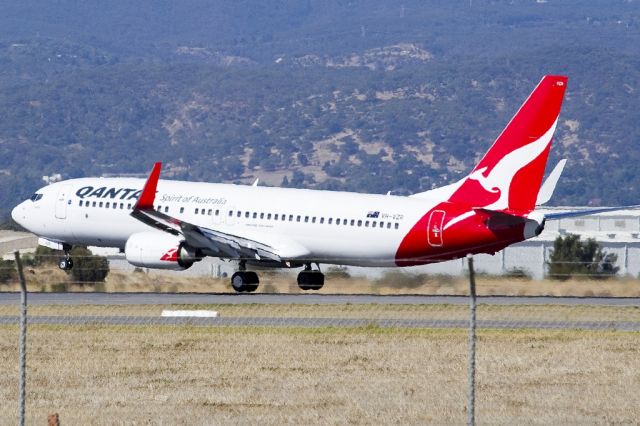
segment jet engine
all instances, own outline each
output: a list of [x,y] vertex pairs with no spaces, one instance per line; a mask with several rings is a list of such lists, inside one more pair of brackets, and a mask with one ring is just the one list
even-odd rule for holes
[[149,232],[133,233],[127,241],[125,247],[125,256],[128,262],[135,266],[158,269],[181,270],[185,270],[192,266],[194,262],[202,260],[202,257],[198,250],[188,246],[181,237],[165,233]]

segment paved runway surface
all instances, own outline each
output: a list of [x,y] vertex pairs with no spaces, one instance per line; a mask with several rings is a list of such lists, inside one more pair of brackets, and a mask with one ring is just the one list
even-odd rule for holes
[[[227,294],[163,293],[28,293],[28,305],[176,305],[191,304],[195,305],[206,304],[368,304],[469,304],[469,299],[465,296],[441,296],[407,295],[380,296],[374,295],[331,295],[309,294],[296,295],[288,294]],[[640,298],[600,298],[560,297],[479,296],[478,304],[503,305],[577,305],[600,306],[640,306]],[[20,293],[0,292],[0,305],[19,305]]]
[[[269,294],[176,294],[142,293],[31,293],[28,297],[29,305],[198,305],[225,304],[406,304],[450,304],[459,305],[468,304],[468,298],[463,296],[420,296],[330,295],[307,294],[303,295]],[[126,325],[225,326],[356,327],[371,326],[413,328],[468,328],[468,321],[456,319],[392,319],[370,318],[256,317],[180,318],[171,318],[156,316],[106,316],[74,315],[70,316],[29,316],[29,323],[67,326],[72,325]],[[478,328],[506,328],[615,330],[640,331],[640,322],[626,321],[550,321],[517,320],[478,320]],[[565,297],[491,297],[478,297],[478,304],[503,305],[544,305],[640,307],[640,298],[587,298]],[[0,305],[18,305],[20,299],[18,293],[0,293]],[[0,316],[0,324],[18,324],[18,316]]]

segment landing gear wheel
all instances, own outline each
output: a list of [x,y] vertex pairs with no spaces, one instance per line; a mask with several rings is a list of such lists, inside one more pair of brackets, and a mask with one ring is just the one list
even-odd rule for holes
[[319,271],[307,270],[300,272],[297,279],[298,285],[302,290],[319,290],[323,287],[324,283],[324,274]]
[[70,258],[61,258],[58,265],[61,270],[63,270],[67,271],[72,269],[73,267],[73,260]]
[[252,271],[239,271],[234,273],[231,279],[231,284],[236,292],[254,292],[258,287],[259,283],[259,279],[256,273]]

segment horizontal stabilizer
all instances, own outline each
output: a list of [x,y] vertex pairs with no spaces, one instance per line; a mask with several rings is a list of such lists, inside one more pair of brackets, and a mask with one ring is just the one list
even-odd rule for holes
[[569,211],[565,212],[551,213],[544,214],[544,218],[547,220],[555,220],[564,218],[585,216],[594,214],[617,211],[624,210],[632,210],[640,208],[640,205],[632,205],[628,206],[608,207],[590,209]]
[[553,194],[561,174],[567,161],[566,159],[561,159],[544,182],[538,194],[536,205],[538,206],[546,204],[551,198]]

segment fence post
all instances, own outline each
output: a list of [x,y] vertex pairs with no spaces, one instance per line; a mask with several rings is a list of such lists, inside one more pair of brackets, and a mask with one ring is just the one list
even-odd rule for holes
[[21,291],[21,306],[19,355],[20,359],[19,364],[20,373],[19,384],[19,425],[24,426],[25,422],[25,406],[26,384],[26,343],[27,321],[27,296],[26,285],[19,251],[14,251],[16,266],[20,283]]
[[476,295],[475,280],[473,262],[473,255],[467,255],[468,265],[469,270],[470,310],[469,338],[468,381],[468,415],[467,424],[470,426],[475,426],[475,374],[476,365],[475,361],[476,351]]

